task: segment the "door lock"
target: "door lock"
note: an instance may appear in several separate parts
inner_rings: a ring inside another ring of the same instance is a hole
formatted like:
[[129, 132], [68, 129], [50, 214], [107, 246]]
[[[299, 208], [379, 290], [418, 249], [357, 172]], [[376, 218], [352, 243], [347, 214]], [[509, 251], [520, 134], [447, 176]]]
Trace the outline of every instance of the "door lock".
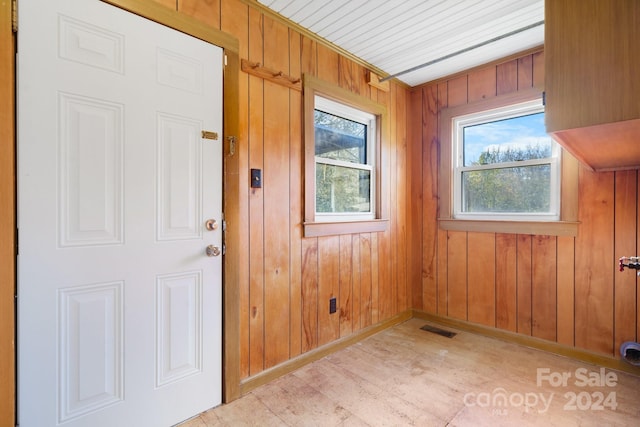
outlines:
[[216, 220], [214, 219], [209, 219], [205, 222], [205, 226], [207, 230], [212, 231], [216, 230], [218, 228], [218, 224]]
[[219, 256], [221, 252], [219, 247], [214, 245], [208, 245], [206, 248], [206, 255], [209, 257], [214, 257]]

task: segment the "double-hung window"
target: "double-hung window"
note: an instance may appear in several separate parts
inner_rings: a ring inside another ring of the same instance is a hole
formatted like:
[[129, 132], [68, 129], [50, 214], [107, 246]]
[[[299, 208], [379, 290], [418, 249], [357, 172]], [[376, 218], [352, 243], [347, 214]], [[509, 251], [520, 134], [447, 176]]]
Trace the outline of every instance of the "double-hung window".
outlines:
[[439, 227], [446, 230], [575, 236], [577, 232], [577, 210], [578, 164], [575, 158], [562, 150], [560, 146], [546, 134], [541, 91], [531, 89], [443, 109], [440, 114], [439, 199]]
[[546, 133], [544, 123], [544, 108], [539, 99], [486, 111], [481, 111], [453, 118], [454, 180], [454, 217], [462, 219], [517, 220], [549, 221], [559, 219], [560, 173], [560, 150], [556, 142]]
[[315, 215], [316, 221], [366, 220], [375, 218], [375, 184], [375, 160], [376, 132], [376, 119], [374, 115], [340, 103], [316, 95], [314, 115], [315, 159]]
[[305, 151], [304, 204], [304, 235], [308, 237], [382, 231], [386, 230], [388, 222], [387, 212], [388, 198], [387, 184], [388, 178], [384, 169], [386, 162], [382, 136], [387, 134], [388, 120], [386, 107], [367, 98], [312, 76], [304, 75], [304, 147]]

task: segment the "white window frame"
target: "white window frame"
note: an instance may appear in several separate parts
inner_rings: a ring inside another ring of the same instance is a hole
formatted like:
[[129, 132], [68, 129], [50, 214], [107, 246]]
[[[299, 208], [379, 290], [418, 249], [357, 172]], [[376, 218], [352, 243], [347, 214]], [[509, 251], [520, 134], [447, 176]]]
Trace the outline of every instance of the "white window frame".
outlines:
[[375, 218], [375, 210], [376, 202], [375, 198], [376, 168], [376, 152], [375, 148], [377, 144], [376, 136], [377, 132], [376, 128], [377, 122], [375, 115], [341, 103], [328, 99], [319, 95], [315, 95], [314, 101], [315, 109], [326, 113], [353, 121], [365, 125], [367, 130], [366, 141], [366, 164], [356, 163], [324, 158], [319, 156], [315, 156], [315, 162], [316, 168], [319, 163], [359, 170], [366, 170], [370, 172], [370, 180], [369, 193], [370, 203], [368, 212], [346, 212], [336, 213], [318, 212], [316, 208], [315, 217], [317, 222], [351, 221], [370, 220]]
[[[544, 112], [544, 107], [540, 98], [528, 101], [504, 106], [499, 108], [453, 117], [452, 122], [452, 139], [453, 201], [453, 215], [454, 219], [475, 220], [521, 221], [556, 221], [560, 220], [561, 174], [561, 151], [559, 145], [552, 139], [552, 152], [550, 158], [521, 161], [487, 165], [464, 166], [463, 146], [464, 142], [463, 135], [465, 127]], [[463, 212], [462, 179], [462, 173], [475, 170], [504, 169], [514, 167], [523, 167], [540, 165], [549, 164], [551, 168], [550, 191], [550, 211], [546, 213], [506, 213], [484, 212]]]

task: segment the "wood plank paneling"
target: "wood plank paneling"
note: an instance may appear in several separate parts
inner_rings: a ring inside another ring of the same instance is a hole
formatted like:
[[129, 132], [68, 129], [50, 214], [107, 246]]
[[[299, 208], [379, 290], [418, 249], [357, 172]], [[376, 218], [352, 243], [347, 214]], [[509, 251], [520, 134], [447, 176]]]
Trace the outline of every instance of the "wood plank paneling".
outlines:
[[381, 251], [383, 255], [390, 252], [397, 255], [397, 264], [398, 268], [396, 279], [397, 286], [394, 286], [394, 279], [390, 277], [384, 285], [392, 294], [394, 304], [385, 307], [384, 315], [379, 320], [387, 319], [396, 313], [404, 311], [408, 308], [408, 284], [409, 270], [408, 261], [409, 255], [407, 234], [409, 213], [409, 200], [408, 196], [410, 193], [408, 161], [407, 131], [406, 124], [408, 97], [405, 90], [393, 85], [391, 89], [391, 99], [394, 100], [395, 106], [395, 137], [392, 136], [391, 141], [396, 141], [397, 158], [395, 168], [395, 178], [397, 193], [396, 227], [395, 231], [397, 239], [394, 245], [385, 245], [385, 250]]
[[360, 235], [355, 234], [352, 239], [352, 287], [353, 311], [353, 331], [359, 331], [362, 327], [362, 296], [361, 289], [362, 287], [361, 272], [362, 265], [360, 256], [361, 252]]
[[340, 82], [339, 55], [334, 51], [323, 45], [318, 44], [316, 45], [317, 59], [317, 77], [325, 81], [339, 86]]
[[467, 233], [461, 232], [449, 231], [447, 235], [448, 239], [447, 252], [448, 266], [447, 271], [448, 275], [447, 280], [448, 290], [447, 307], [447, 315], [462, 320], [467, 320], [468, 306], [468, 297], [467, 290], [468, 282]]
[[175, 0], [151, 0], [153, 1], [164, 6], [169, 8], [173, 10], [176, 10], [177, 6], [177, 1]]
[[468, 299], [467, 308], [469, 321], [489, 326], [495, 326], [495, 292], [496, 288], [495, 279], [496, 260], [495, 243], [495, 235], [491, 233], [479, 233], [471, 232], [467, 234], [467, 263]]
[[381, 296], [389, 299], [384, 302], [389, 302], [388, 309], [393, 310], [395, 306], [391, 300], [397, 292], [391, 289], [392, 284], [395, 289], [399, 284], [396, 275], [397, 258], [398, 254], [397, 237], [398, 213], [404, 209], [391, 201], [396, 198], [395, 181], [397, 164], [395, 148], [397, 144], [395, 133], [397, 126], [395, 103], [391, 101], [391, 93], [378, 90], [364, 83], [366, 76], [362, 73], [358, 73], [358, 81], [367, 88], [365, 91], [370, 99], [386, 107], [389, 119], [389, 124], [381, 128], [380, 155], [378, 169], [379, 179], [389, 191], [380, 192], [381, 204], [385, 206], [394, 206], [394, 210], [388, 212], [389, 225], [385, 231], [371, 234], [370, 241], [371, 298], [370, 313], [370, 320], [367, 326], [380, 322]]
[[[254, 375], [264, 370], [264, 257], [265, 253], [264, 242], [264, 194], [261, 188], [251, 188], [249, 202], [249, 232], [250, 236], [249, 249], [250, 258], [249, 271], [250, 282], [249, 287], [249, 375]], [[264, 169], [264, 81], [257, 77], [249, 76], [249, 168]], [[263, 63], [263, 16], [252, 9], [249, 9], [249, 33], [248, 48], [249, 60]]]
[[[422, 159], [422, 120], [411, 120], [414, 112], [421, 111], [422, 91], [414, 91], [409, 94], [409, 109], [406, 119], [408, 134], [408, 147], [409, 159], [407, 167], [407, 171], [409, 182], [409, 217], [407, 225], [409, 238], [408, 245], [408, 279], [409, 303], [411, 308], [423, 309], [422, 292], [425, 288], [422, 283], [422, 258], [423, 252], [422, 248], [423, 216], [423, 193], [422, 188], [423, 162], [410, 161], [416, 158]], [[435, 296], [435, 287], [428, 287]], [[433, 244], [437, 241], [433, 239]]]
[[423, 168], [422, 181], [423, 196], [422, 201], [422, 211], [423, 215], [422, 222], [422, 258], [423, 262], [421, 279], [422, 283], [422, 310], [435, 313], [437, 309], [437, 300], [438, 296], [436, 283], [438, 271], [437, 258], [438, 231], [436, 223], [429, 219], [437, 217], [438, 207], [438, 196], [437, 192], [438, 180], [437, 154], [438, 150], [438, 87], [432, 86], [422, 91], [423, 112], [421, 121], [422, 125]]
[[576, 300], [575, 319], [575, 337], [576, 345], [585, 349], [613, 355], [613, 275], [615, 271], [613, 234], [614, 208], [614, 172], [596, 173], [581, 168], [580, 172], [581, 182], [579, 198], [580, 203], [579, 218], [582, 224], [576, 240], [576, 261], [575, 296]]
[[221, 0], [164, 0], [166, 4], [177, 1], [178, 11], [185, 14], [196, 18], [215, 28], [220, 29], [221, 23]]
[[[399, 155], [398, 149], [399, 141], [396, 136], [397, 105], [395, 101], [388, 105], [388, 111], [390, 118], [389, 133], [396, 138], [391, 139], [387, 138], [387, 141], [395, 140], [397, 144], [388, 150], [389, 156], [388, 169], [394, 171], [394, 175], [388, 175], [388, 183], [390, 190], [388, 196], [390, 206], [396, 206], [395, 215], [390, 215], [389, 229], [380, 234], [379, 249], [380, 253], [375, 253], [375, 258], [377, 258], [382, 280], [377, 284], [380, 301], [379, 306], [379, 314], [384, 318], [385, 313], [392, 312], [393, 308], [397, 303], [397, 289], [401, 286], [400, 271], [405, 268], [406, 252], [397, 242], [400, 237], [399, 222], [399, 216], [404, 214], [404, 206], [399, 205], [399, 194], [402, 190], [405, 180], [399, 181], [397, 176], [405, 170], [398, 169]], [[382, 97], [383, 91], [376, 90], [379, 101], [388, 102], [389, 97]], [[398, 285], [393, 290], [390, 285], [392, 276]], [[388, 247], [399, 248], [396, 250], [389, 251]], [[393, 91], [392, 86], [389, 91]]]
[[533, 87], [544, 89], [544, 76], [545, 72], [544, 63], [544, 52], [540, 51], [532, 54], [533, 66]]
[[532, 336], [552, 341], [555, 341], [557, 336], [556, 331], [557, 308], [556, 267], [557, 258], [556, 249], [556, 236], [534, 236], [532, 244]]
[[518, 67], [519, 63], [518, 58], [501, 64], [496, 66], [496, 90], [497, 96], [515, 91], [518, 89], [519, 80]]
[[[290, 228], [289, 224], [290, 194], [289, 187], [290, 175], [289, 170], [290, 146], [288, 114], [282, 114], [280, 110], [289, 111], [289, 88], [268, 81], [264, 83], [264, 161], [263, 179], [265, 248], [264, 259], [264, 284], [265, 288], [264, 311], [264, 330], [265, 342], [270, 344], [265, 346], [265, 369], [285, 361], [289, 358], [290, 284]], [[281, 47], [289, 45], [288, 30], [285, 26], [269, 18], [264, 18], [264, 63], [266, 67], [279, 70], [287, 70], [289, 66], [288, 50]]]
[[532, 331], [531, 329], [532, 317], [531, 296], [532, 292], [531, 288], [532, 284], [532, 236], [528, 235], [517, 235], [517, 262], [516, 260], [517, 273], [517, 332], [527, 335], [531, 335]]
[[514, 234], [497, 234], [495, 243], [497, 256], [495, 260], [496, 278], [496, 327], [500, 329], [516, 332], [517, 328], [517, 277], [516, 258], [517, 236]]
[[[425, 218], [423, 226], [426, 230], [431, 227], [436, 230], [434, 234], [437, 239], [436, 265], [437, 271], [436, 296], [437, 300], [437, 313], [443, 315], [447, 315], [448, 311], [448, 260], [447, 256], [448, 252], [448, 239], [447, 232], [439, 228], [437, 224], [428, 222]], [[465, 75], [464, 77], [456, 80], [457, 84], [450, 81], [438, 85], [437, 90], [437, 111], [431, 113], [439, 117], [441, 113], [441, 109], [451, 106], [452, 98], [452, 93], [458, 93], [457, 99], [454, 101], [459, 103], [466, 102], [467, 98], [467, 80]], [[435, 218], [440, 217], [439, 201], [443, 196], [438, 193], [438, 178], [440, 174], [438, 157], [441, 152], [440, 143], [440, 124], [438, 120], [438, 133], [436, 133], [428, 159], [424, 162], [426, 167], [433, 171], [433, 183], [429, 193], [432, 199], [432, 205], [436, 213]], [[428, 118], [423, 112], [422, 120], [426, 122]], [[429, 242], [423, 242], [423, 246], [429, 245]], [[429, 292], [426, 289], [422, 292]]]
[[575, 346], [574, 326], [575, 322], [574, 314], [575, 308], [575, 237], [559, 236], [557, 239], [557, 314], [557, 343], [564, 344], [570, 346]]
[[[615, 173], [615, 205], [614, 238], [615, 246], [614, 253], [616, 258], [623, 256], [630, 256], [637, 253], [637, 193], [638, 171], [621, 171]], [[614, 322], [614, 352], [618, 352], [621, 344], [626, 341], [636, 341], [636, 297], [637, 275], [632, 271], [615, 272], [614, 279], [614, 311], [615, 315]]]
[[338, 298], [338, 302], [340, 321], [340, 337], [344, 337], [349, 335], [354, 331], [353, 320], [354, 313], [353, 308], [353, 235], [340, 235], [340, 270], [339, 285], [340, 293]]
[[372, 267], [371, 258], [372, 254], [371, 237], [370, 233], [363, 233], [359, 235], [359, 248], [360, 280], [360, 310], [359, 314], [360, 322], [360, 328], [364, 328], [372, 324]]
[[[289, 188], [290, 258], [290, 357], [295, 357], [301, 353], [302, 308], [301, 280], [302, 272], [302, 245], [303, 229], [302, 225], [304, 212], [303, 203], [303, 184], [300, 178], [303, 174], [304, 148], [302, 141], [302, 110], [294, 107], [302, 104], [302, 94], [295, 90], [289, 90], [289, 141], [290, 145], [289, 158]], [[289, 74], [293, 76], [301, 76], [301, 47], [302, 39], [301, 35], [289, 29], [289, 56], [291, 60], [289, 64]]]
[[[388, 246], [385, 244], [388, 240], [385, 235], [390, 233], [388, 230], [383, 233], [370, 233], [371, 254], [370, 258], [371, 264], [371, 316], [371, 325], [377, 324], [380, 320], [380, 308], [382, 304], [380, 298], [391, 298], [392, 293], [389, 288], [389, 270], [387, 267], [385, 274], [382, 273], [389, 264], [390, 257], [380, 256], [382, 252], [380, 246]], [[382, 262], [385, 258], [388, 262]], [[385, 279], [381, 280], [382, 276]]]
[[522, 90], [531, 88], [533, 85], [533, 55], [527, 55], [523, 57], [517, 59], [517, 89]]
[[[449, 296], [448, 265], [448, 243], [449, 245], [448, 231], [439, 229], [437, 231], [437, 290], [437, 313], [446, 316], [448, 315]], [[428, 290], [424, 290], [423, 292], [428, 292]]]
[[333, 255], [339, 252], [340, 240], [339, 236], [318, 237], [318, 305], [317, 309], [318, 315], [318, 345], [320, 346], [339, 338], [340, 332], [339, 312], [330, 314], [329, 306], [330, 298], [338, 298], [339, 294], [339, 280], [340, 258]]
[[302, 329], [303, 333], [302, 342], [302, 353], [314, 349], [318, 346], [318, 238], [302, 239]]
[[496, 67], [488, 67], [481, 69], [475, 70], [468, 75], [468, 101], [471, 102], [479, 101], [485, 99], [496, 96], [497, 89], [496, 84]]

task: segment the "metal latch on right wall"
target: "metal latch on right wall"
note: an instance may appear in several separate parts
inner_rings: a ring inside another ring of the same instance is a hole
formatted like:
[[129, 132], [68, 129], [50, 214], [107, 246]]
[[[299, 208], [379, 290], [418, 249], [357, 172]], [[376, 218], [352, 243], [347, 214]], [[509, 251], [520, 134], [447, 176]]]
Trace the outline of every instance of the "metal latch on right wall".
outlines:
[[17, 4], [17, 0], [12, 0], [12, 11], [11, 9], [12, 15], [12, 29], [13, 33], [17, 33], [18, 29], [18, 19]]

